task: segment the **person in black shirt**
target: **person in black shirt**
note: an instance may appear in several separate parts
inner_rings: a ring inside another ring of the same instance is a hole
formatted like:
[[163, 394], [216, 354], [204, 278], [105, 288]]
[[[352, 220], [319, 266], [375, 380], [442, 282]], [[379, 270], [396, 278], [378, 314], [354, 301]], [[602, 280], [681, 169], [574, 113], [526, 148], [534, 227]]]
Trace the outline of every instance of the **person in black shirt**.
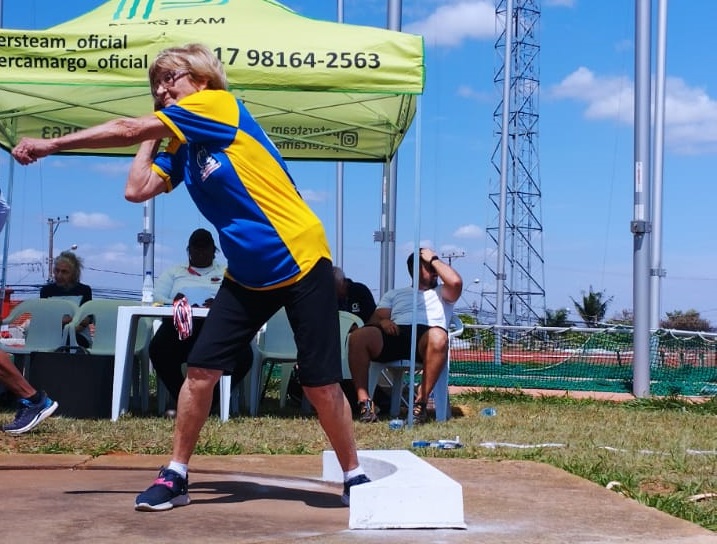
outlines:
[[[40, 293], [40, 298], [62, 298], [75, 302], [78, 306], [92, 299], [92, 291], [90, 286], [80, 282], [80, 278], [82, 266], [82, 260], [71, 251], [63, 251], [53, 262], [53, 270], [54, 282], [42, 286]], [[76, 334], [77, 344], [86, 348], [90, 348], [91, 340], [89, 326], [92, 320], [90, 315], [76, 326]], [[72, 316], [64, 316], [63, 326], [71, 320]]]
[[364, 322], [367, 322], [376, 308], [376, 304], [373, 296], [369, 288], [365, 285], [345, 277], [343, 270], [338, 267], [334, 267], [333, 270], [339, 308], [339, 310], [347, 311], [359, 316]]

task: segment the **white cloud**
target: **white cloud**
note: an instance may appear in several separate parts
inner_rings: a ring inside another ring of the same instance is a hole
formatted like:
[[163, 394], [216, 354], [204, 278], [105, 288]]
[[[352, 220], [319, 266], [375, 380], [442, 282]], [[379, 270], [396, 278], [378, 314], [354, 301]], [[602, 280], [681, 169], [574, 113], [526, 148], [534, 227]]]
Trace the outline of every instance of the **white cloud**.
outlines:
[[567, 7], [571, 8], [575, 6], [576, 0], [545, 0], [545, 7]]
[[304, 201], [309, 202], [317, 202], [322, 203], [327, 201], [329, 197], [329, 193], [322, 191], [317, 191], [310, 189], [300, 189], [299, 191]]
[[131, 158], [119, 157], [103, 158], [93, 157], [93, 160], [82, 160], [88, 157], [72, 157], [54, 156], [47, 159], [50, 167], [61, 169], [73, 169], [82, 168], [88, 171], [104, 175], [115, 176], [117, 175], [126, 176], [129, 171], [131, 162]]
[[27, 262], [42, 261], [46, 258], [47, 254], [35, 249], [24, 249], [8, 255], [8, 262], [18, 263], [19, 262]]
[[441, 257], [448, 260], [450, 258], [451, 261], [455, 259], [462, 258], [466, 256], [465, 248], [450, 244], [443, 244], [437, 252]]
[[633, 88], [631, 80], [627, 76], [598, 77], [590, 70], [584, 67], [580, 67], [574, 72], [570, 74], [557, 85], [549, 89], [549, 96], [557, 98], [571, 99], [586, 103], [585, 116], [590, 119], [616, 119], [626, 123], [631, 123], [633, 118]]
[[496, 30], [495, 17], [495, 7], [493, 3], [486, 0], [479, 0], [475, 1], [461, 1], [454, 4], [441, 5], [425, 19], [407, 25], [402, 29], [409, 33], [419, 34], [423, 35], [428, 45], [444, 46], [451, 47], [460, 45], [464, 40], [475, 39], [494, 39]]
[[127, 159], [117, 158], [112, 158], [112, 159], [101, 161], [93, 161], [90, 165], [90, 170], [99, 173], [109, 175], [127, 175], [130, 169], [131, 161]]
[[470, 224], [459, 227], [452, 235], [457, 238], [477, 239], [483, 237], [483, 229], [475, 224]]
[[456, 93], [459, 97], [466, 98], [470, 100], [474, 100], [478, 102], [487, 103], [491, 103], [495, 102], [496, 98], [495, 94], [486, 92], [478, 91], [467, 85], [460, 85], [457, 90]]
[[100, 229], [110, 229], [122, 226], [119, 222], [115, 221], [107, 215], [102, 213], [95, 213], [75, 212], [70, 215], [70, 225], [81, 228]]
[[[401, 244], [397, 244], [397, 261], [407, 258], [414, 250], [414, 241], [406, 242]], [[419, 247], [425, 248], [429, 248], [434, 249], [435, 247], [433, 241], [429, 239], [424, 239], [419, 241]]]
[[[702, 87], [691, 87], [681, 78], [667, 77], [665, 89], [665, 134], [666, 146], [677, 153], [691, 154], [717, 151], [717, 103]], [[633, 110], [634, 98], [633, 81], [626, 76], [599, 76], [585, 67], [581, 67], [566, 77], [558, 84], [549, 89], [548, 96], [559, 99], [571, 99], [585, 104], [584, 116], [589, 119], [616, 120], [624, 124], [632, 125], [634, 117]]]

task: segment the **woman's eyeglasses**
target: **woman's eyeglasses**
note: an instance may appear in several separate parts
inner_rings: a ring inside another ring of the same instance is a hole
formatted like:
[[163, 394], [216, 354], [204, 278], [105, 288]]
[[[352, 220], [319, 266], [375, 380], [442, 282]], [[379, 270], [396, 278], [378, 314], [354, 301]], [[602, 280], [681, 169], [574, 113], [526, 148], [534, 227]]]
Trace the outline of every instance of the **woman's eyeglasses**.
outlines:
[[165, 73], [156, 80], [153, 85], [152, 93], [155, 97], [157, 89], [160, 85], [166, 89], [175, 85], [177, 80], [187, 75], [189, 75], [189, 71], [185, 70], [178, 71], [170, 71]]

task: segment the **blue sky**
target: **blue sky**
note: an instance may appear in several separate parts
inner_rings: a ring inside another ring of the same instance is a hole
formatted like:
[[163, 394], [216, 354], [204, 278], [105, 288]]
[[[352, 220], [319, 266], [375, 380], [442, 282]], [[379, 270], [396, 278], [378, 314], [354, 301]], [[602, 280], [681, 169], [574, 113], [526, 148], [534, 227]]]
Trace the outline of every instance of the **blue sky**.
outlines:
[[[633, 147], [632, 112], [634, 41], [634, 2], [627, 0], [543, 0], [540, 27], [540, 104], [539, 141], [546, 298], [548, 308], [573, 307], [569, 297], [577, 299], [590, 287], [614, 297], [607, 316], [632, 307], [633, 237], [629, 230], [633, 207]], [[479, 299], [480, 285], [493, 282], [483, 264], [489, 247], [484, 232], [494, 214], [487, 196], [496, 176], [490, 158], [497, 143], [493, 115], [500, 96], [492, 81], [497, 61], [493, 1], [403, 0], [403, 29], [426, 37], [426, 90], [421, 101], [421, 149], [417, 151], [415, 129], [408, 133], [398, 157], [398, 194], [396, 286], [408, 284], [404, 261], [413, 246], [415, 164], [421, 163], [421, 240], [441, 253], [464, 252], [466, 256], [452, 261], [468, 285], [463, 304]], [[716, 44], [713, 22], [717, 17], [717, 3], [711, 0], [669, 3], [668, 17], [666, 114], [663, 203], [663, 267], [668, 271], [662, 286], [661, 317], [668, 311], [694, 309], [717, 325], [717, 265], [712, 242], [715, 208], [712, 186], [717, 141], [717, 75], [707, 61]], [[135, 237], [142, 229], [143, 206], [123, 201], [127, 159], [49, 157], [30, 167], [16, 167], [8, 283], [40, 283], [46, 279], [49, 217], [70, 217], [55, 234], [55, 253], [76, 243], [86, 266], [83, 280], [96, 288], [141, 288], [142, 250]], [[344, 265], [347, 275], [378, 292], [380, 254], [372, 235], [380, 223], [381, 166], [345, 164]], [[186, 241], [193, 228], [208, 226], [182, 189], [156, 199], [156, 271], [185, 260]], [[102, 3], [98, 0], [4, 0], [2, 25], [8, 28], [46, 28], [72, 18]], [[324, 222], [331, 244], [335, 243], [335, 164], [289, 163], [299, 189]], [[386, 0], [344, 0], [345, 23], [386, 26]], [[332, 0], [285, 0], [286, 5], [307, 17], [336, 20], [336, 3]], [[0, 188], [7, 190], [9, 156], [0, 151]]]

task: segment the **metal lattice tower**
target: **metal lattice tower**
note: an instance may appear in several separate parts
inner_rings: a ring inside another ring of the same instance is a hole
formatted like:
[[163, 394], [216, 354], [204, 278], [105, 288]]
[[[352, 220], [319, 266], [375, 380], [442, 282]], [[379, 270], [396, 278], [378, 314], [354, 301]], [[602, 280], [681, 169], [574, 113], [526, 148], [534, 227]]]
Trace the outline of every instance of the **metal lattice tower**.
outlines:
[[[539, 172], [538, 139], [539, 57], [539, 29], [540, 9], [539, 0], [513, 0], [510, 89], [509, 93], [508, 158], [504, 248], [505, 278], [503, 294], [504, 325], [535, 325], [545, 316], [545, 303], [541, 195]], [[498, 142], [491, 159], [498, 181], [491, 181], [489, 199], [494, 206], [496, 214], [491, 225], [487, 227], [488, 244], [494, 244], [494, 250], [485, 253], [498, 258], [501, 157], [501, 135], [503, 120], [503, 91], [505, 72], [504, 68], [506, 41], [506, 0], [496, 0], [496, 23], [502, 26], [495, 47], [498, 59], [494, 82], [500, 90], [500, 101], [494, 112], [495, 132]], [[492, 290], [486, 283], [482, 295], [482, 312], [496, 314], [498, 288]], [[493, 263], [486, 261], [485, 265], [497, 280], [497, 260]]]

